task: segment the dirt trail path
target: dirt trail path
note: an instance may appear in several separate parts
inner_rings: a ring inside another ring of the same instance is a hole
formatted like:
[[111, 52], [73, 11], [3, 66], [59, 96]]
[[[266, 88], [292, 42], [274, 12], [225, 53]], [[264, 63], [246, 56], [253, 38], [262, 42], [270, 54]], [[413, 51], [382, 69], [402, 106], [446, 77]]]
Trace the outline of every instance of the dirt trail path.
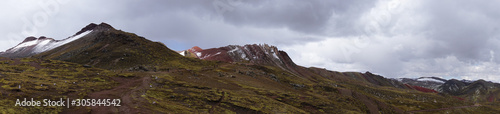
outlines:
[[218, 102], [211, 106], [213, 107], [209, 110], [210, 114], [214, 114], [215, 107], [219, 106], [221, 102], [225, 99], [226, 95], [225, 96], [226, 92], [222, 91], [222, 94], [221, 99], [220, 97], [218, 101], [216, 101]]
[[415, 113], [420, 112], [435, 111], [447, 110], [456, 109], [464, 108], [477, 107], [482, 106], [480, 105], [469, 105], [471, 106], [466, 106], [452, 107], [446, 108], [434, 109], [422, 110], [410, 111], [406, 112], [412, 114]]
[[121, 101], [120, 107], [116, 107], [110, 106], [111, 107], [101, 106], [97, 106], [91, 107], [91, 113], [107, 114], [108, 113], [138, 113], [143, 112], [136, 108], [134, 108], [139, 106], [134, 100], [131, 95], [135, 93], [140, 90], [143, 90], [149, 87], [149, 83], [151, 79], [149, 76], [143, 76], [145, 77], [130, 78], [112, 77], [112, 79], [121, 84], [111, 90], [107, 90], [96, 92], [89, 94], [90, 99], [120, 99]]

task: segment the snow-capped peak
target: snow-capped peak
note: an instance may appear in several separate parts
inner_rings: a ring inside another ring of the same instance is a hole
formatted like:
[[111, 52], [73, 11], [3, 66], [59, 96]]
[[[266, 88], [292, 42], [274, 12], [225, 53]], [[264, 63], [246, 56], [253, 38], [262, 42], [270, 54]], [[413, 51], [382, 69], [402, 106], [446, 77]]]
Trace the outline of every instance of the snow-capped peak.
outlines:
[[39, 44], [35, 46], [35, 48], [34, 52], [37, 53], [41, 53], [46, 51], [51, 50], [58, 47], [71, 42], [81, 38], [86, 35], [92, 32], [92, 30], [90, 30], [68, 38], [63, 40], [57, 41], [43, 41], [39, 43]]
[[24, 57], [29, 56], [47, 51], [53, 49], [71, 42], [81, 38], [86, 35], [92, 32], [94, 30], [88, 30], [76, 35], [67, 38], [62, 40], [55, 40], [51, 38], [41, 37], [40, 38], [30, 37], [26, 38], [23, 42], [12, 48], [5, 51], [1, 56], [12, 57]]
[[9, 49], [2, 53], [0, 53], [0, 56], [7, 57], [11, 57], [15, 58], [20, 57], [26, 57], [51, 50], [79, 39], [94, 31], [101, 31], [116, 30], [110, 25], [105, 23], [97, 24], [92, 23], [83, 28], [74, 35], [62, 40], [55, 40], [51, 38], [41, 37], [40, 38], [30, 37], [27, 38], [22, 42], [14, 47]]

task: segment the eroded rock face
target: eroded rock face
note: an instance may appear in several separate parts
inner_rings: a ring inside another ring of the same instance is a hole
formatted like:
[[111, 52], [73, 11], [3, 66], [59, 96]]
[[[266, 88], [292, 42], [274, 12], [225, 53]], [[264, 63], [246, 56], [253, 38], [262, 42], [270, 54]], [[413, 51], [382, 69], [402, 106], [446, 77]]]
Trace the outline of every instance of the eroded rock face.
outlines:
[[252, 44], [250, 45], [246, 45], [242, 46], [236, 45], [231, 45], [223, 47], [206, 49], [202, 49], [196, 46], [192, 48], [187, 50], [188, 52], [193, 53], [197, 58], [205, 60], [213, 60], [229, 62], [240, 62], [244, 63], [247, 62], [252, 64], [269, 65], [278, 66], [284, 68], [288, 66], [295, 66], [295, 64], [290, 58], [286, 52], [278, 50], [278, 47], [272, 46], [265, 44]]
[[94, 30], [92, 31], [101, 30], [115, 29], [112, 26], [106, 23], [97, 24], [93, 23], [90, 24], [83, 28], [78, 32], [75, 34], [78, 35], [87, 31]]

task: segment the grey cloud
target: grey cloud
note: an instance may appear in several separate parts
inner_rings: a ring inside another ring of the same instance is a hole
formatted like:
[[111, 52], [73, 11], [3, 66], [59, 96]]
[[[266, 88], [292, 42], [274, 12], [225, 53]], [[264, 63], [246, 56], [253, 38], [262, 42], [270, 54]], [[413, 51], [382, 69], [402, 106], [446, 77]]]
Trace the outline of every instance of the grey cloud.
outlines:
[[[404, 10], [392, 14], [386, 26], [380, 26], [380, 33], [364, 34], [364, 28], [371, 21], [379, 21], [376, 7], [384, 1], [364, 0], [257, 0], [157, 0], [147, 1], [125, 0], [115, 0], [107, 1], [87, 0], [85, 1], [70, 1], [66, 4], [60, 6], [60, 12], [56, 15], [50, 16], [47, 26], [40, 27], [37, 36], [46, 36], [61, 39], [72, 35], [87, 24], [105, 22], [109, 23], [118, 29], [135, 33], [155, 41], [180, 43], [176, 49], [194, 46], [205, 48], [217, 47], [233, 44], [266, 43], [282, 47], [301, 65], [308, 66], [319, 65], [331, 70], [350, 70], [355, 69], [362, 72], [369, 70], [389, 77], [412, 76], [424, 76], [428, 75], [456, 77], [461, 74], [473, 76], [471, 68], [475, 66], [498, 67], [500, 62], [500, 22], [499, 1], [433, 0], [415, 1], [399, 1]], [[8, 1], [0, 7], [14, 10], [0, 10], [0, 16], [10, 18], [3, 18], [1, 22], [0, 34], [5, 36], [9, 33], [21, 33], [23, 23], [20, 19], [24, 17], [31, 18], [34, 14], [43, 10], [35, 1]], [[346, 61], [339, 44], [352, 45], [353, 38], [364, 35], [370, 38], [370, 46], [358, 48], [361, 53], [355, 53], [350, 57], [351, 61]], [[24, 39], [18, 39], [14, 45], [8, 40], [2, 39], [0, 48], [4, 50], [15, 45]], [[492, 75], [498, 72], [486, 69], [476, 74]], [[376, 16], [364, 19], [368, 15]]]
[[427, 37], [435, 39], [435, 46], [429, 49], [429, 54], [433, 55], [437, 57], [442, 57], [448, 55], [455, 55], [461, 60], [469, 60], [474, 59], [489, 60], [487, 59], [481, 59], [484, 52], [489, 52], [488, 41], [499, 34], [498, 29], [500, 23], [496, 20], [500, 20], [500, 13], [492, 4], [500, 4], [500, 2], [495, 3], [485, 2], [459, 1], [427, 1], [422, 5], [427, 6], [422, 8], [424, 14], [425, 12], [429, 18], [426, 28], [429, 31], [433, 31]]
[[275, 1], [264, 1], [266, 2], [259, 1], [259, 4], [249, 5], [241, 5], [235, 6], [234, 10], [228, 11], [223, 14], [224, 20], [232, 24], [244, 26], [274, 27], [285, 27], [300, 32], [318, 34], [325, 34], [325, 32], [338, 32], [336, 31], [325, 31], [327, 27], [332, 26], [327, 22], [331, 21], [333, 15], [339, 16], [339, 18], [333, 18], [335, 23], [335, 30], [351, 30], [354, 28], [350, 28], [356, 23], [353, 22], [364, 12], [368, 9], [371, 8], [376, 1], [367, 0], [359, 1], [353, 1], [331, 0], [327, 1], [321, 0], [310, 0], [306, 1], [296, 0], [292, 1], [286, 0], [277, 0]]

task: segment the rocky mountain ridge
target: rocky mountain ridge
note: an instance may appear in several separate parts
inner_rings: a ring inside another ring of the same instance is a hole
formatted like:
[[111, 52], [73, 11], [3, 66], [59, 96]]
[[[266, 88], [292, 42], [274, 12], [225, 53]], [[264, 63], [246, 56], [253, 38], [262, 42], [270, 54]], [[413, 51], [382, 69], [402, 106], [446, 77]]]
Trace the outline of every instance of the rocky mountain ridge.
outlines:
[[436, 77], [422, 77], [418, 78], [403, 78], [397, 79], [401, 82], [412, 86], [421, 87], [422, 90], [427, 91], [435, 91], [441, 93], [448, 94], [459, 97], [462, 99], [470, 100], [478, 102], [481, 101], [490, 101], [490, 102], [494, 99], [500, 98], [498, 94], [500, 91], [498, 88], [500, 88], [500, 84], [489, 81], [481, 80], [477, 80], [473, 81], [469, 80], [462, 80], [452, 79], [448, 80]]

